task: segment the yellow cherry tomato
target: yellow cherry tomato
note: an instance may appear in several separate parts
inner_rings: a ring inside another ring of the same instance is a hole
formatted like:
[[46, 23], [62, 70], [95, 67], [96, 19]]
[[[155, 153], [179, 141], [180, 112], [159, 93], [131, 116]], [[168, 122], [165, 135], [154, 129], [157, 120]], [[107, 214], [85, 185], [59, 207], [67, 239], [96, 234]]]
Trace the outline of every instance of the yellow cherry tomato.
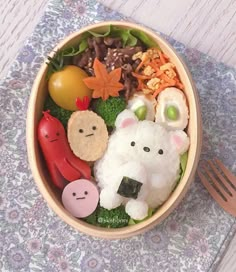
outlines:
[[73, 111], [78, 110], [75, 103], [78, 96], [81, 100], [85, 96], [91, 98], [92, 94], [92, 90], [91, 90], [84, 84], [83, 79], [88, 77], [87, 73], [79, 67], [71, 65], [67, 65], [61, 70], [53, 73], [49, 79], [48, 85], [49, 93], [52, 98], [57, 105], [67, 110]]

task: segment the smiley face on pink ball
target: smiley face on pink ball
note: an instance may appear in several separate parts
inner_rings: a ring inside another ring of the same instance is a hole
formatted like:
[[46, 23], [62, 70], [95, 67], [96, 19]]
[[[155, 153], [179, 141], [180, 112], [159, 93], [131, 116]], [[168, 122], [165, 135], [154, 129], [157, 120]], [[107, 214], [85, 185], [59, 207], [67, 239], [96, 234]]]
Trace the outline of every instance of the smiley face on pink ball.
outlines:
[[62, 200], [63, 204], [67, 211], [69, 211], [71, 215], [72, 215], [79, 218], [83, 218], [88, 216], [94, 212], [98, 204], [99, 198], [99, 192], [97, 186], [92, 182], [88, 180], [84, 179], [79, 179], [68, 184], [64, 189], [62, 195]]

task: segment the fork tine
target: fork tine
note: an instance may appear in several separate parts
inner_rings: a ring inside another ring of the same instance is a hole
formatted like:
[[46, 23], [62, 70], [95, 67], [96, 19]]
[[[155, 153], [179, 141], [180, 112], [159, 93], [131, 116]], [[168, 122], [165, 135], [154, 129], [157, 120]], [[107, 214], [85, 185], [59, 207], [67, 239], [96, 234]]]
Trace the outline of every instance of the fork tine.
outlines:
[[[212, 161], [208, 161], [208, 163], [211, 167], [213, 171], [220, 180], [221, 180], [222, 184], [217, 180], [217, 182], [224, 190], [225, 191], [226, 191], [231, 197], [233, 193], [231, 192], [232, 188], [225, 179], [215, 166]], [[210, 177], [211, 175], [212, 177], [211, 176], [212, 180], [214, 178], [213, 175], [207, 172]], [[207, 171], [206, 167], [205, 166], [204, 164], [204, 169]]]
[[236, 184], [236, 176], [233, 175], [224, 165], [219, 159], [215, 159], [215, 161], [221, 169], [222, 171], [228, 179], [233, 185], [232, 188], [233, 186], [235, 190]]
[[[212, 186], [212, 184], [210, 184], [219, 195], [225, 199], [226, 202], [227, 198], [223, 192], [222, 193], [222, 189], [225, 189], [222, 186], [222, 185], [214, 176], [206, 166], [207, 165], [203, 165], [203, 167], [208, 176], [213, 184], [215, 186]], [[216, 186], [217, 190], [215, 188]], [[209, 181], [208, 182], [209, 184]]]
[[198, 170], [197, 171], [198, 175], [201, 181], [206, 188], [210, 194], [215, 200], [217, 202], [222, 206], [220, 207], [225, 207], [225, 204], [228, 203], [224, 200], [223, 199], [215, 189], [208, 181], [206, 177]]

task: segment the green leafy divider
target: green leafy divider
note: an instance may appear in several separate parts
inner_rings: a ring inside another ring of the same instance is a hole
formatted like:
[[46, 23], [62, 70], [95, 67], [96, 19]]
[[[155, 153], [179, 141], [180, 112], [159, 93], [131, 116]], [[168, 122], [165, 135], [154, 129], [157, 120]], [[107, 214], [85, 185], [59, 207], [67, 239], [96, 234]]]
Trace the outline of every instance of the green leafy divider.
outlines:
[[182, 155], [181, 155], [180, 159], [180, 163], [181, 171], [180, 180], [181, 180], [185, 172], [185, 171], [187, 164], [188, 156], [188, 152], [186, 152]]
[[188, 158], [188, 152], [186, 152], [180, 156], [180, 164], [179, 175], [175, 186], [173, 190], [174, 191], [183, 177], [185, 172], [186, 167]]
[[128, 46], [135, 46], [137, 43], [137, 38], [132, 35], [130, 31], [130, 29], [124, 29], [114, 26], [112, 26], [111, 29], [111, 34], [110, 32], [111, 37], [121, 37], [123, 43], [123, 47]]
[[88, 47], [88, 40], [87, 42], [88, 37], [94, 36], [95, 37], [104, 37], [108, 36], [111, 32], [111, 24], [110, 26], [109, 24], [108, 29], [105, 33], [101, 33], [92, 31], [88, 31], [82, 34], [81, 40], [78, 46], [73, 47], [69, 47], [67, 48], [62, 50], [62, 55], [65, 57], [72, 57], [77, 55], [85, 51]]
[[110, 25], [109, 24], [108, 29], [105, 33], [103, 33], [92, 31], [88, 31], [88, 34], [89, 32], [92, 36], [97, 37], [104, 37], [108, 36], [111, 32], [112, 28], [112, 25]]
[[48, 62], [45, 63], [48, 65], [48, 69], [46, 77], [47, 81], [48, 80], [52, 74], [63, 69], [64, 66], [70, 64], [71, 60], [71, 57], [75, 56], [83, 52], [88, 48], [88, 44], [87, 39], [90, 35], [87, 31], [86, 33], [82, 34], [82, 39], [78, 45], [79, 46], [71, 46], [64, 49], [58, 50], [53, 57], [48, 57]]
[[161, 50], [158, 44], [149, 37], [143, 32], [135, 29], [131, 29], [130, 31], [131, 35], [132, 35], [141, 41], [148, 47], [157, 47]]
[[147, 47], [159, 47], [157, 43], [155, 42], [143, 32], [139, 30], [133, 29], [126, 29], [111, 25], [110, 25], [105, 33], [97, 33], [93, 31], [88, 31], [92, 36], [97, 37], [105, 37], [109, 36], [114, 37], [121, 37], [123, 42], [123, 46], [135, 46], [139, 40], [144, 43]]
[[63, 51], [63, 57], [71, 57], [79, 54], [83, 52], [88, 48], [88, 44], [87, 39], [83, 39], [79, 44], [78, 48], [72, 47], [67, 48], [64, 50]]
[[135, 46], [137, 43], [137, 38], [131, 34], [131, 30], [129, 29], [125, 29], [117, 27], [118, 26], [109, 25], [108, 30], [104, 33], [99, 33], [92, 31], [88, 31], [92, 36], [97, 37], [105, 37], [109, 36], [114, 37], [121, 37], [121, 38], [123, 42], [123, 46]]
[[143, 218], [145, 219], [139, 220], [133, 220], [135, 219], [130, 218], [128, 225], [134, 225], [144, 221], [151, 217], [155, 212], [158, 208], [154, 209], [150, 208], [148, 209], [148, 213], [147, 217]]

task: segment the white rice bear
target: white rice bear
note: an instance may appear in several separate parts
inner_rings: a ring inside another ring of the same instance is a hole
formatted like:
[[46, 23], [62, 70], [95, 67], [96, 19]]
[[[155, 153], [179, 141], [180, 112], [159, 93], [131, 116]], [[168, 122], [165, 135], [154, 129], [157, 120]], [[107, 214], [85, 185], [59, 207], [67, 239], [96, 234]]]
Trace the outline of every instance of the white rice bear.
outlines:
[[[107, 149], [104, 155], [95, 163], [94, 170], [95, 177], [101, 190], [100, 195], [100, 205], [105, 208], [110, 210], [124, 204], [126, 211], [132, 219], [139, 220], [145, 218], [148, 214], [148, 208], [155, 208], [162, 204], [168, 197], [174, 188], [179, 175], [180, 157], [189, 147], [189, 139], [186, 133], [182, 130], [168, 131], [158, 124], [148, 120], [139, 121], [132, 111], [126, 109], [118, 115], [115, 125], [116, 129], [110, 137]], [[117, 193], [123, 177], [129, 177], [143, 184], [142, 185], [136, 199], [124, 197]]]

